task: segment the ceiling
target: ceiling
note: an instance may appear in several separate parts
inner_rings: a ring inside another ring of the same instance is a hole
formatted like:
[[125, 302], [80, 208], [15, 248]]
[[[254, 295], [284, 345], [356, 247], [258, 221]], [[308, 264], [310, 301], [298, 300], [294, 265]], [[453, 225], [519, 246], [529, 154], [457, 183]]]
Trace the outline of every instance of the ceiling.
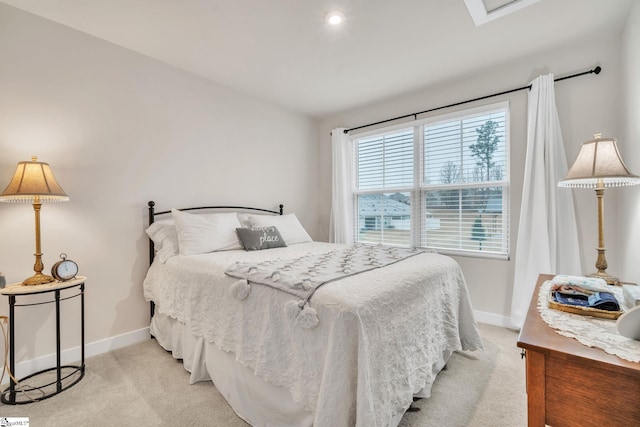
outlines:
[[[5, 3], [135, 51], [229, 87], [313, 117], [320, 117], [467, 75], [471, 72], [589, 38], [617, 35], [622, 31], [632, 0], [400, 0], [0, 0]], [[324, 22], [327, 12], [338, 9], [346, 18], [341, 27], [331, 27]], [[476, 27], [471, 10], [489, 11], [488, 18]]]

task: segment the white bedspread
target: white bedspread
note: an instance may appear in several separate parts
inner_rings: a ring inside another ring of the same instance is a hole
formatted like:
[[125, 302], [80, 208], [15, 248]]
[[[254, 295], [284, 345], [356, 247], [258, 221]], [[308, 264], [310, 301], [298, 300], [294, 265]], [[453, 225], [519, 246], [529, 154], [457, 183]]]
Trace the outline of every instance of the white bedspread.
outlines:
[[166, 264], [153, 263], [143, 284], [146, 299], [155, 302], [157, 311], [181, 321], [196, 335], [235, 355], [236, 360], [267, 381], [290, 390], [294, 400], [315, 414], [314, 426], [384, 426], [392, 415], [403, 412], [411, 403], [413, 395], [433, 380], [432, 365], [445, 350], [477, 350], [482, 348], [463, 276], [457, 263], [449, 257], [430, 253], [424, 253], [385, 267], [329, 283], [316, 292], [311, 303], [323, 320], [315, 329], [304, 329], [291, 322], [284, 310], [284, 304], [294, 296], [264, 286], [256, 286], [246, 300], [240, 301], [231, 296], [230, 287], [236, 280], [225, 275], [224, 271], [235, 262], [259, 262], [272, 258], [289, 259], [312, 253], [323, 253], [335, 248], [332, 244], [313, 242], [255, 252], [229, 251], [201, 255], [172, 257]]

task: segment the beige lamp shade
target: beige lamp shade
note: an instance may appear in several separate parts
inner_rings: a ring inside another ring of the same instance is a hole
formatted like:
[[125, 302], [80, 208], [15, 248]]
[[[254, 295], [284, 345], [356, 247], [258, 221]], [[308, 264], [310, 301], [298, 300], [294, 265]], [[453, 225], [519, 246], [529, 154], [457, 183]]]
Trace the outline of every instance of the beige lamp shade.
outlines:
[[48, 163], [38, 162], [36, 157], [34, 156], [31, 161], [23, 161], [18, 163], [16, 170], [12, 179], [6, 188], [0, 196], [0, 201], [5, 202], [27, 203], [40, 202], [56, 202], [67, 201], [70, 199], [57, 182], [51, 169]]
[[593, 140], [585, 142], [582, 144], [577, 157], [567, 174], [558, 184], [561, 187], [594, 188], [598, 185], [599, 180], [604, 187], [612, 187], [633, 185], [640, 184], [640, 177], [633, 174], [628, 170], [623, 161], [618, 150], [615, 139], [609, 138], [601, 138], [600, 134], [595, 134]]

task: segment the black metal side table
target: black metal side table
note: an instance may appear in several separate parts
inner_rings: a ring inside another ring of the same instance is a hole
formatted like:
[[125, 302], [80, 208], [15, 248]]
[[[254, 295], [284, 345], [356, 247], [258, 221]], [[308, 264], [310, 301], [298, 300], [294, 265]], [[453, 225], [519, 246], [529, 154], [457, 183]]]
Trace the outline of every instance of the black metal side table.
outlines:
[[[56, 366], [36, 372], [18, 380], [18, 383], [28, 379], [55, 371], [55, 379], [43, 385], [35, 387], [30, 387], [30, 391], [40, 390], [39, 394], [30, 396], [25, 400], [16, 399], [18, 391], [16, 382], [11, 376], [9, 386], [0, 393], [0, 402], [13, 405], [30, 403], [51, 397], [76, 384], [84, 377], [85, 369], [84, 290], [86, 278], [79, 276], [74, 279], [63, 282], [53, 282], [45, 284], [29, 286], [18, 283], [7, 286], [0, 290], [0, 294], [8, 296], [9, 300], [9, 319], [10, 325], [9, 354], [11, 374], [15, 375], [15, 307], [24, 307], [44, 304], [55, 303], [56, 317]], [[68, 299], [80, 297], [81, 305], [81, 360], [79, 365], [61, 365], [61, 356], [60, 302]], [[25, 304], [16, 304], [16, 297], [39, 294], [54, 293], [54, 298], [48, 301]], [[66, 291], [74, 288], [78, 293], [61, 297], [61, 291]], [[47, 386], [55, 389], [52, 391], [46, 391]], [[69, 378], [73, 379], [63, 384]], [[63, 368], [65, 372], [63, 377]], [[72, 378], [75, 374], [76, 378]]]

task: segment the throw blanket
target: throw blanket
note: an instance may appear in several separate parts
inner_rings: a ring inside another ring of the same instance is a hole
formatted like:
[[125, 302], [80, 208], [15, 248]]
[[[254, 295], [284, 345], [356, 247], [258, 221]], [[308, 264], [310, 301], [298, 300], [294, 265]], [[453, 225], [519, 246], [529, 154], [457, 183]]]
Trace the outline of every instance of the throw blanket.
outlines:
[[412, 249], [358, 244], [345, 249], [336, 249], [324, 254], [307, 254], [295, 259], [267, 261], [258, 264], [252, 263], [237, 263], [226, 271], [226, 275], [240, 279], [232, 285], [231, 290], [234, 297], [241, 300], [246, 299], [250, 292], [250, 283], [262, 284], [288, 293], [301, 298], [300, 302], [290, 301], [286, 303], [286, 310], [290, 317], [298, 321], [304, 328], [314, 328], [319, 322], [316, 311], [309, 306], [309, 302], [315, 291], [323, 285], [343, 278], [389, 265], [420, 253], [416, 248]]

